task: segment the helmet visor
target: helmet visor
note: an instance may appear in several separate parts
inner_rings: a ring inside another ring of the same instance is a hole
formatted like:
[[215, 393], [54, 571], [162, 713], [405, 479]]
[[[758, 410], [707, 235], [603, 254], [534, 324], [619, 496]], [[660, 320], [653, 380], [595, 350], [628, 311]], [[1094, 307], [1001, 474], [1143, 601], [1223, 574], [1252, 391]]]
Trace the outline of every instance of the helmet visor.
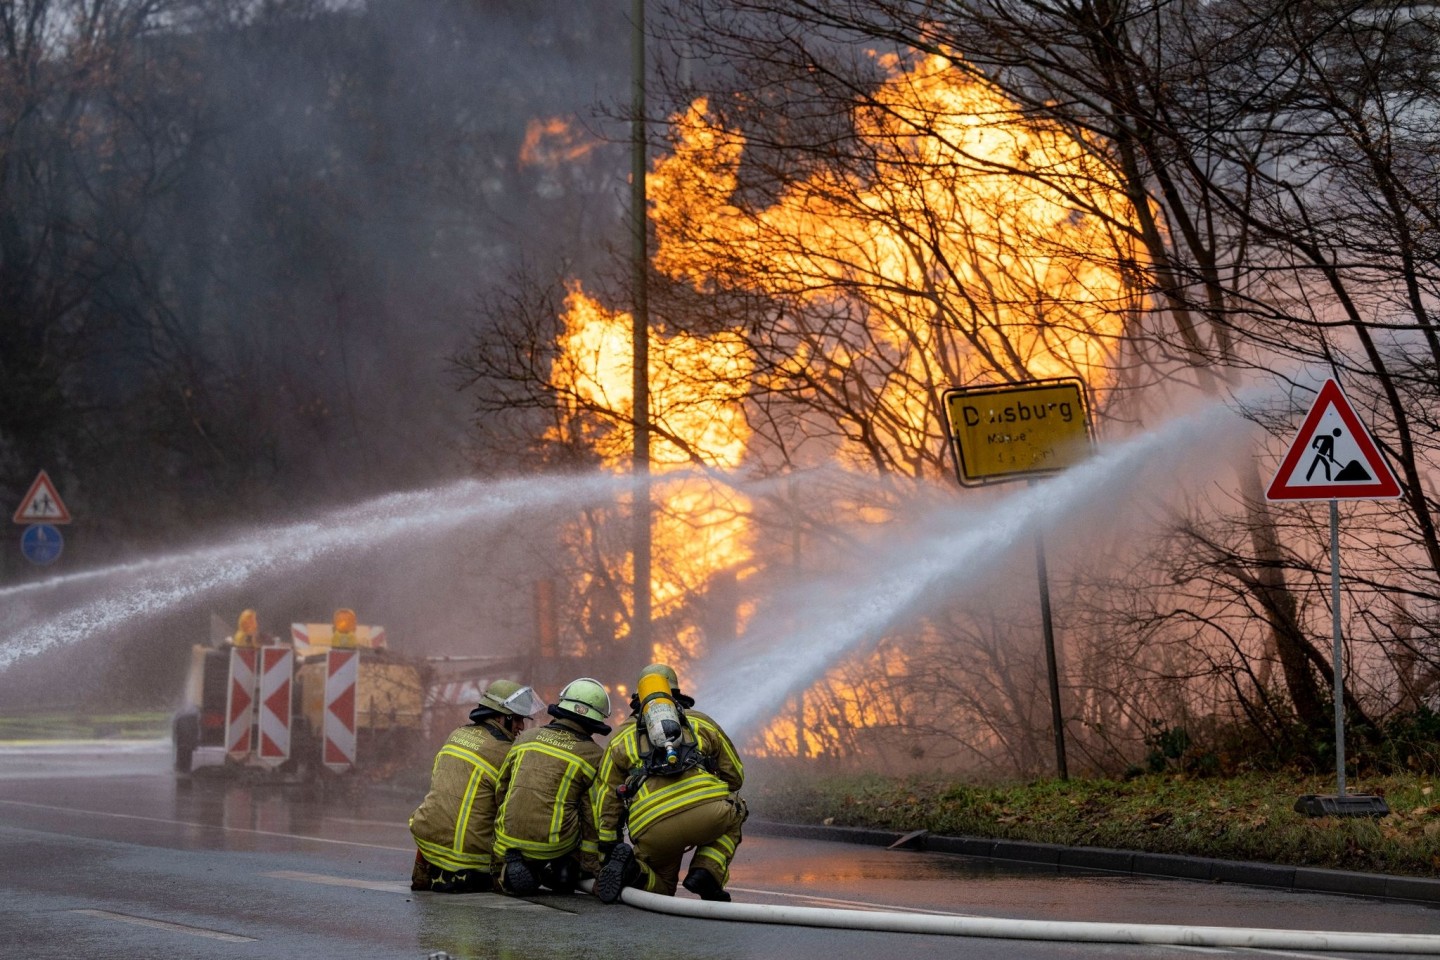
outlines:
[[530, 686], [522, 686], [499, 703], [503, 708], [517, 715], [528, 717], [534, 714], [541, 709], [542, 704]]

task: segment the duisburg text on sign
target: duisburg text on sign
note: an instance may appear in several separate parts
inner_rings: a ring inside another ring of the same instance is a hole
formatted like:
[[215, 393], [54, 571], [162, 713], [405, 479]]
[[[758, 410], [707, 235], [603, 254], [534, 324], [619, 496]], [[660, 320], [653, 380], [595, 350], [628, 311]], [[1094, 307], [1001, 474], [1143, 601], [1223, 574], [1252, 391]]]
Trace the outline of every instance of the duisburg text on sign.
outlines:
[[970, 486], [1056, 473], [1086, 458], [1091, 444], [1085, 386], [1078, 378], [1010, 385], [950, 389], [944, 395], [947, 425], [960, 483]]

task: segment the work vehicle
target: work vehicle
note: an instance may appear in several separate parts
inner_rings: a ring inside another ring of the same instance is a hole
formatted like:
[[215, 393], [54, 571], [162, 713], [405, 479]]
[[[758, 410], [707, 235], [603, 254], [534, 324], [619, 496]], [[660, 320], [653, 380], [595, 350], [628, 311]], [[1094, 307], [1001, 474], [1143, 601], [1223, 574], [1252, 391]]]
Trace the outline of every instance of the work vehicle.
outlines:
[[342, 608], [329, 624], [293, 624], [288, 641], [262, 634], [257, 630], [253, 611], [244, 612], [233, 635], [218, 642], [193, 646], [182, 706], [173, 719], [175, 771], [184, 774], [205, 770], [270, 772], [302, 778], [356, 774], [379, 780], [424, 754], [423, 722], [431, 669], [424, 660], [391, 652], [383, 627], [358, 624], [352, 611]]

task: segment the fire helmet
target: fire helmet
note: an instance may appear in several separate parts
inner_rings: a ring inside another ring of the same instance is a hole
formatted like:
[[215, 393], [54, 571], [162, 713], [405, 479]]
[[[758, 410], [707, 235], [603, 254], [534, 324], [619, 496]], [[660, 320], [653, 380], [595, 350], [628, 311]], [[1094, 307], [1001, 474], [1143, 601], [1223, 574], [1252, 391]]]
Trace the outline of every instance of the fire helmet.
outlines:
[[608, 693], [603, 685], [591, 678], [579, 678], [566, 685], [561, 691], [556, 704], [560, 709], [573, 713], [585, 719], [602, 722], [610, 715], [611, 707]]
[[673, 692], [678, 692], [679, 688], [678, 678], [674, 670], [669, 665], [657, 662], [647, 666], [640, 672], [640, 678], [653, 675], [657, 675], [664, 678], [669, 689]]
[[[680, 689], [677, 675], [673, 668], [664, 663], [656, 662], [645, 667], [640, 674], [641, 681], [648, 676], [659, 676], [664, 678], [676, 703], [683, 709], [688, 709], [694, 706], [695, 702], [693, 698], [685, 695]], [[633, 713], [639, 711], [638, 683], [637, 682], [637, 695], [632, 696], [630, 705]]]
[[480, 717], [496, 713], [510, 716], [529, 717], [539, 709], [540, 704], [531, 687], [506, 679], [499, 679], [492, 682], [481, 696], [476, 708], [470, 714], [472, 721], [477, 721], [477, 713]]

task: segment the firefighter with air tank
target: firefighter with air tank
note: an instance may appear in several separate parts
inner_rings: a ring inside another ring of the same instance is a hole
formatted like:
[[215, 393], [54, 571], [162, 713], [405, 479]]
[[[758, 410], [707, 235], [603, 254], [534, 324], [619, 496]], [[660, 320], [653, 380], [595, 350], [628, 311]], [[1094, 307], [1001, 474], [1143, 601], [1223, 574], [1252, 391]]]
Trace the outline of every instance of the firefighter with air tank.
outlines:
[[[626, 885], [669, 896], [675, 893], [684, 852], [695, 850], [682, 885], [705, 900], [730, 901], [724, 888], [748, 810], [738, 793], [743, 784], [743, 766], [731, 740], [715, 721], [693, 707], [695, 701], [681, 692], [676, 674], [667, 664], [655, 663], [643, 669], [631, 704], [632, 714], [610, 739], [599, 765], [598, 781], [592, 795], [600, 848], [607, 856], [595, 882], [595, 893], [605, 903], [617, 901]], [[621, 840], [627, 830], [631, 843]]]

